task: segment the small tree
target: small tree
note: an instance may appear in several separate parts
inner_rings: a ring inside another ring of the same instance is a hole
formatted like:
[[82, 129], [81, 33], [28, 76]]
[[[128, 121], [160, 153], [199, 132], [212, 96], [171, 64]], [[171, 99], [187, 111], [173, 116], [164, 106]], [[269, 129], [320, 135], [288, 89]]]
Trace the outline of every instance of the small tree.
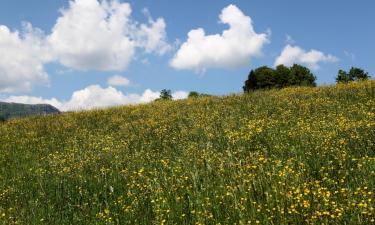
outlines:
[[336, 82], [339, 83], [347, 83], [351, 81], [351, 79], [349, 75], [346, 71], [340, 69], [338, 72], [338, 74], [336, 78]]
[[370, 78], [370, 77], [368, 74], [368, 72], [366, 72], [362, 69], [355, 67], [351, 67], [351, 68], [348, 74], [345, 70], [339, 70], [336, 78], [336, 82], [339, 83], [347, 83], [353, 81], [362, 80], [366, 80]]
[[257, 81], [256, 79], [254, 70], [251, 70], [248, 76], [248, 78], [245, 82], [245, 85], [243, 87], [244, 92], [251, 92], [249, 91], [254, 90], [258, 88], [257, 85]]
[[172, 97], [171, 90], [163, 89], [162, 91], [161, 89], [160, 95], [160, 99], [163, 100], [172, 100]]
[[0, 115], [0, 123], [3, 122], [5, 122], [6, 121], [5, 117]]
[[369, 77], [368, 72], [366, 72], [362, 69], [356, 67], [352, 67], [349, 72], [349, 75], [352, 80], [365, 80], [370, 78], [370, 75]]
[[188, 96], [188, 98], [196, 98], [200, 96], [200, 94], [199, 93], [195, 91], [191, 91]]

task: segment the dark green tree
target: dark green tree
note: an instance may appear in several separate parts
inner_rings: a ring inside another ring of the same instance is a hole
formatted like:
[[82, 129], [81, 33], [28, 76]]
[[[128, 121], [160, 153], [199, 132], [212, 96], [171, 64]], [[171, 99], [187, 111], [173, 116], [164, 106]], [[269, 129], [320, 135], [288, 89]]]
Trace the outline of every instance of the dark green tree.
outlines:
[[246, 92], [251, 92], [249, 91], [257, 89], [257, 83], [254, 70], [251, 70], [248, 76], [248, 78], [245, 82], [245, 85], [243, 87], [243, 91]]
[[288, 86], [311, 86], [315, 87], [316, 85], [316, 78], [308, 68], [297, 64], [294, 64], [290, 69], [289, 79]]
[[244, 92], [249, 92], [253, 90], [260, 89], [277, 88], [281, 88], [289, 86], [316, 86], [316, 78], [310, 70], [306, 67], [296, 64], [289, 68], [283, 65], [276, 66], [276, 69], [270, 68], [266, 66], [260, 67], [254, 70], [251, 70], [245, 83], [243, 87]]
[[163, 100], [172, 100], [172, 97], [171, 90], [163, 89], [162, 91], [161, 89], [160, 95], [160, 99]]
[[256, 87], [258, 88], [265, 89], [269, 88], [276, 87], [276, 81], [275, 70], [266, 66], [265, 66], [257, 68], [254, 72], [256, 81]]
[[3, 122], [5, 122], [6, 121], [5, 117], [0, 115], [0, 123]]
[[365, 80], [370, 78], [369, 74], [362, 69], [360, 68], [355, 67], [351, 67], [350, 71], [348, 72], [347, 72], [343, 70], [339, 70], [336, 78], [336, 82], [339, 83], [347, 83], [353, 81], [361, 80]]
[[200, 96], [200, 94], [199, 93], [195, 91], [191, 91], [188, 96], [188, 98], [196, 98]]
[[290, 74], [290, 69], [287, 67], [283, 65], [278, 65], [276, 68], [275, 73], [275, 77], [277, 86], [281, 88], [288, 86], [289, 86]]
[[366, 73], [363, 69], [355, 67], [352, 67], [349, 72], [349, 76], [351, 79], [352, 80], [365, 80], [370, 78], [370, 76], [369, 76], [367, 71]]
[[338, 72], [338, 74], [336, 78], [336, 82], [339, 83], [347, 83], [351, 81], [352, 81], [350, 76], [349, 75], [346, 71], [340, 69]]

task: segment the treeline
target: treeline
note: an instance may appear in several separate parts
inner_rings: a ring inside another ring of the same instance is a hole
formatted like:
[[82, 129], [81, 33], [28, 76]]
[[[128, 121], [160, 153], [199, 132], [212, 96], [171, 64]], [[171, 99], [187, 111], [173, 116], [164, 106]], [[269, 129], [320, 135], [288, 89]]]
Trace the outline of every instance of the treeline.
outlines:
[[[160, 91], [159, 99], [158, 97], [155, 101], [162, 101], [169, 100], [173, 100], [173, 98], [171, 90], [168, 89], [164, 89]], [[188, 98], [192, 98], [207, 97], [211, 96], [211, 95], [203, 93], [201, 93], [194, 91], [190, 91], [188, 95]]]
[[[292, 65], [294, 66], [288, 67], [281, 65], [277, 66], [275, 69], [265, 66], [260, 67], [254, 70], [251, 70], [246, 81], [245, 82], [243, 88], [244, 92], [250, 92], [259, 89], [282, 88], [290, 86], [307, 86], [316, 87], [316, 76], [306, 67], [296, 64]], [[336, 79], [336, 83], [346, 83], [352, 81], [369, 79], [370, 78], [369, 74], [362, 69], [353, 67], [347, 72], [343, 70], [339, 70]]]
[[[288, 67], [283, 65], [279, 65], [275, 68], [271, 68], [267, 66], [263, 66], [250, 71], [250, 72], [244, 84], [243, 89], [245, 93], [260, 89], [282, 88], [292, 86], [305, 86], [316, 87], [316, 76], [307, 67], [297, 64], [292, 65], [294, 66]], [[347, 72], [340, 69], [336, 77], [336, 83], [347, 83], [353, 81], [370, 79], [368, 78], [372, 77], [367, 72], [360, 68], [353, 67]], [[172, 100], [173, 98], [170, 90], [164, 88], [160, 93], [160, 97], [155, 101], [168, 100]], [[187, 97], [190, 98], [206, 97], [211, 95], [195, 92], [197, 91], [191, 91]]]

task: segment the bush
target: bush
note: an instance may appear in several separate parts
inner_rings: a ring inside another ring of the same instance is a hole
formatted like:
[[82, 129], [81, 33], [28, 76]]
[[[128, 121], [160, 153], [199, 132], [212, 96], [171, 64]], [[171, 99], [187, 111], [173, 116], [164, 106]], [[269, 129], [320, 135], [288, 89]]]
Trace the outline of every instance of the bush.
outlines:
[[200, 96], [200, 94], [199, 93], [195, 91], [191, 91], [188, 96], [188, 98], [196, 98]]
[[212, 96], [212, 95], [201, 93], [195, 91], [191, 91], [188, 96], [188, 98], [193, 98], [204, 97], [208, 97]]

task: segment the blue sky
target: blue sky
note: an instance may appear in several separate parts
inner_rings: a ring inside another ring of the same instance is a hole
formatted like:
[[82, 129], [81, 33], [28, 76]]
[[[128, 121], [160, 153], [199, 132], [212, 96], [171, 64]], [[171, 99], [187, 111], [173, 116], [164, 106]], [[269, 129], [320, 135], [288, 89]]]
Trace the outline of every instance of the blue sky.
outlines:
[[[277, 58], [285, 64], [300, 63], [310, 67], [318, 79], [318, 84], [332, 83], [339, 69], [348, 69], [352, 66], [362, 67], [371, 74], [375, 74], [375, 26], [374, 1], [346, 1], [254, 0], [231, 1], [185, 0], [178, 1], [156, 0], [146, 0], [120, 1], [116, 4], [109, 0], [104, 21], [115, 14], [125, 17], [132, 22], [116, 24], [122, 26], [121, 31], [128, 30], [120, 37], [116, 32], [117, 26], [101, 37], [102, 33], [99, 29], [72, 28], [82, 20], [94, 21], [84, 12], [94, 5], [99, 9], [105, 9], [103, 2], [96, 4], [98, 0], [74, 0], [70, 4], [68, 0], [1, 0], [0, 5], [0, 26], [5, 27], [10, 31], [0, 32], [0, 77], [0, 100], [29, 103], [47, 102], [65, 110], [144, 102], [157, 98], [157, 92], [164, 88], [173, 90], [176, 98], [184, 98], [187, 92], [192, 90], [217, 95], [222, 95], [241, 92], [243, 83], [250, 69], [263, 65], [274, 66]], [[123, 50], [107, 50], [129, 39], [131, 47], [123, 45]], [[204, 34], [196, 32], [194, 40], [188, 41], [188, 33], [199, 28], [204, 29]], [[82, 44], [94, 49], [82, 54], [78, 52]], [[121, 13], [119, 8], [124, 6], [131, 7], [131, 14]], [[231, 30], [230, 26], [234, 27], [229, 39], [221, 34], [225, 30]], [[107, 82], [115, 75], [122, 77], [119, 82]], [[247, 36], [233, 37], [252, 30]], [[5, 40], [13, 40], [11, 49]], [[101, 40], [109, 42], [95, 47]], [[26, 33], [34, 39], [25, 40]], [[17, 62], [14, 67], [9, 66], [9, 62]], [[247, 18], [251, 18], [252, 23], [247, 25]], [[25, 22], [29, 23], [29, 29], [25, 29]], [[109, 63], [101, 66], [99, 61]], [[28, 55], [30, 59], [19, 58]], [[18, 30], [18, 38], [13, 39]], [[58, 24], [58, 19], [64, 21]]]

